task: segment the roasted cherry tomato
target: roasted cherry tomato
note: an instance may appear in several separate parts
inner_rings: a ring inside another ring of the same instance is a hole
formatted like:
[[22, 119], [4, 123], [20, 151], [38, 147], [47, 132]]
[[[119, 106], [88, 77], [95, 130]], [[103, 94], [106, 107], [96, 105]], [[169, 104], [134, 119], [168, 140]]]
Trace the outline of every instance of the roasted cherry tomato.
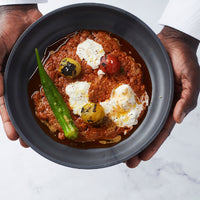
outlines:
[[88, 102], [90, 103], [85, 104], [82, 108], [81, 113], [81, 117], [85, 123], [87, 123], [93, 125], [97, 125], [101, 123], [105, 115], [104, 110], [102, 106], [100, 104], [96, 103]]
[[81, 67], [80, 63], [76, 61], [71, 58], [64, 58], [61, 62], [60, 64], [59, 71], [62, 75], [67, 76], [65, 77], [73, 78], [77, 77], [80, 73], [81, 71]]
[[101, 59], [100, 68], [104, 73], [108, 72], [106, 73], [112, 74], [117, 73], [120, 69], [120, 63], [117, 58], [118, 57], [113, 56], [115, 55], [109, 54], [108, 55], [104, 55]]

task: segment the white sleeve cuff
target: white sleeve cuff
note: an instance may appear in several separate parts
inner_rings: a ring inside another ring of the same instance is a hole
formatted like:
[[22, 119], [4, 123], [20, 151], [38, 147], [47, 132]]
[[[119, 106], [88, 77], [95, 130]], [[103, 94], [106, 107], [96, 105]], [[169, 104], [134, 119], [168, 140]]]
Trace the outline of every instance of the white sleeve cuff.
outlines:
[[160, 24], [169, 26], [187, 34], [199, 40], [200, 40], [200, 1], [198, 0], [189, 0], [185, 1], [181, 0], [170, 0], [162, 16], [159, 21]]
[[31, 4], [44, 3], [48, 1], [49, 0], [0, 0], [0, 6], [4, 5], [8, 5], [23, 4]]

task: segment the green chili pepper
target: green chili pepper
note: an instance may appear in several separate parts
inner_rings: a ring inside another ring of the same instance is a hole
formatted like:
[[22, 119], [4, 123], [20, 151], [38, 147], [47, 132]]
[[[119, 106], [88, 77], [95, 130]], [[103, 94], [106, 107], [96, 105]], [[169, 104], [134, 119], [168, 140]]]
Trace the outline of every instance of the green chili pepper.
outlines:
[[46, 72], [41, 62], [41, 61], [37, 48], [35, 50], [38, 66], [41, 83], [43, 87], [46, 97], [53, 112], [56, 118], [63, 130], [66, 137], [70, 139], [75, 139], [78, 135], [78, 130], [76, 126], [75, 126], [70, 114], [69, 110], [62, 97], [58, 90], [51, 79]]

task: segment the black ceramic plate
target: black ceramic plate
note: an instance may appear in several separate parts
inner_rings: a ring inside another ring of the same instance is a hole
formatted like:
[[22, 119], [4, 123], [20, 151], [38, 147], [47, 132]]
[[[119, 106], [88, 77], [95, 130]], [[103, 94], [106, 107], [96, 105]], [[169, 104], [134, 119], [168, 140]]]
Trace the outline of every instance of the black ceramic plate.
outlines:
[[[173, 96], [173, 77], [172, 70], [169, 59], [164, 48], [155, 34], [143, 22], [133, 15], [121, 9], [106, 5], [98, 4], [76, 4], [58, 9], [43, 17], [26, 30], [17, 42], [10, 55], [7, 64], [5, 74], [5, 100], [9, 115], [17, 131], [24, 141], [37, 152], [48, 159], [60, 164], [71, 167], [89, 169], [107, 167], [119, 163], [128, 159], [142, 151], [156, 136], [160, 131], [165, 122], [169, 112]], [[37, 65], [34, 50], [37, 46], [42, 57], [46, 47], [70, 33], [81, 29], [104, 30], [114, 33], [128, 41], [139, 53], [146, 63], [151, 77], [152, 85], [152, 96], [150, 105], [145, 119], [136, 131], [129, 138], [114, 146], [109, 148], [100, 148], [84, 150], [69, 147], [56, 142], [44, 133], [34, 118], [29, 105], [27, 89], [29, 79]]]

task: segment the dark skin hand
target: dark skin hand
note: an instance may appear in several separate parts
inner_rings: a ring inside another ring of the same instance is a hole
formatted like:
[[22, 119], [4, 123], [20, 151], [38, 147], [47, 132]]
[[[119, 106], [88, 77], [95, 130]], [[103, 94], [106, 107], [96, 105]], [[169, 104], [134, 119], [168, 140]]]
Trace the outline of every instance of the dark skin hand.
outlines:
[[126, 161], [126, 165], [131, 168], [138, 166], [141, 161], [146, 161], [152, 158], [157, 151], [170, 134], [173, 128], [176, 123], [181, 123], [187, 114], [195, 108], [197, 104], [197, 101], [200, 89], [200, 70], [199, 65], [197, 59], [196, 53], [199, 43], [199, 41], [181, 32], [169, 27], [164, 27], [162, 31], [158, 35], [158, 36], [166, 49], [170, 57], [174, 72], [175, 85], [174, 86], [175, 88], [173, 104], [169, 115], [165, 125], [159, 134], [153, 142], [145, 149], [140, 153], [134, 157]]
[[12, 48], [16, 41], [23, 32], [34, 22], [42, 16], [42, 15], [38, 9], [36, 4], [32, 5], [22, 5], [4, 6], [0, 6], [0, 28], [1, 26], [0, 33], [0, 113], [4, 127], [7, 137], [11, 140], [15, 140], [19, 139], [20, 143], [23, 147], [28, 147], [25, 142], [21, 139], [13, 126], [8, 115], [5, 105], [4, 99], [3, 76], [3, 75], [5, 68], [5, 64], [8, 56]]

